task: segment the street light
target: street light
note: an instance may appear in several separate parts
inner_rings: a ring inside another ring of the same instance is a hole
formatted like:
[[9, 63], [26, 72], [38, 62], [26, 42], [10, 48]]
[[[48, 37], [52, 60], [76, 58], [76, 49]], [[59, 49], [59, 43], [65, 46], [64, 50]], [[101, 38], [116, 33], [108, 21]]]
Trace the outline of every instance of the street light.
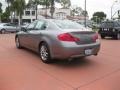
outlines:
[[38, 12], [37, 14], [38, 10], [38, 6], [37, 1], [35, 5], [36, 13], [36, 21], [38, 18]]
[[84, 17], [85, 17], [84, 22], [85, 28], [86, 26], [86, 11], [87, 13], [86, 8], [86, 0], [85, 1], [85, 13]]
[[55, 9], [55, 5], [54, 7], [55, 3], [55, 0], [51, 0], [51, 10], [50, 8], [51, 17], [53, 20], [53, 16]]
[[111, 7], [111, 20], [112, 18], [113, 10], [112, 12], [113, 8], [113, 5], [114, 7], [115, 3], [119, 2], [117, 1], [118, 0], [114, 1]]

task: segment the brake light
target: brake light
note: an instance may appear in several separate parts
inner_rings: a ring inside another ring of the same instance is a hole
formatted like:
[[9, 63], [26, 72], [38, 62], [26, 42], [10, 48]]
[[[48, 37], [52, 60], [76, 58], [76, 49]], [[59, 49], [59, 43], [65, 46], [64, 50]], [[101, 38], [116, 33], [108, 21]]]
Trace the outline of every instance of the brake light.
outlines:
[[98, 37], [98, 33], [97, 33], [93, 36], [93, 40], [96, 42], [99, 38]]
[[80, 39], [69, 34], [69, 33], [66, 33], [58, 35], [58, 39], [61, 41], [76, 42], [81, 40]]

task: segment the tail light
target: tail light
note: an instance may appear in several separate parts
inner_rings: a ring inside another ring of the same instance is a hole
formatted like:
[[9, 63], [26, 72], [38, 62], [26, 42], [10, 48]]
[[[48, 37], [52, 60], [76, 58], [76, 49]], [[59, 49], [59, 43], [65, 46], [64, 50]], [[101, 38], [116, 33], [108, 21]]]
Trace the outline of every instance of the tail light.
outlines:
[[69, 33], [66, 33], [58, 35], [58, 39], [61, 41], [76, 42], [81, 40], [80, 39], [69, 34]]
[[93, 34], [93, 40], [96, 42], [99, 38], [98, 39], [98, 34], [97, 32], [94, 36]]

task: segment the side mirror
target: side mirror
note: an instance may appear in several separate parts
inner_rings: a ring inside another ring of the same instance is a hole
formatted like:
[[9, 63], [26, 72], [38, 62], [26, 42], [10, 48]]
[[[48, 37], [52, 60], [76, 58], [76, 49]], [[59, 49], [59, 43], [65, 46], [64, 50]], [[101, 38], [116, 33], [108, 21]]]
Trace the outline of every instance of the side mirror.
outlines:
[[47, 28], [46, 24], [45, 26], [44, 24], [41, 29], [44, 30]]
[[23, 27], [21, 27], [21, 31], [27, 32], [27, 28]]

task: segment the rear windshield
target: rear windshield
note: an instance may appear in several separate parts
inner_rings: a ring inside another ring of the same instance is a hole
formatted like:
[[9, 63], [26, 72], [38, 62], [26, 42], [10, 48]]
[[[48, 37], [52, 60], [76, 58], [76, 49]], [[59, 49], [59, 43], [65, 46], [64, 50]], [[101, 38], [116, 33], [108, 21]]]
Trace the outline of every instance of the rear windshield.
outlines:
[[85, 27], [75, 22], [68, 20], [55, 20], [53, 21], [59, 28], [64, 29], [84, 29]]

